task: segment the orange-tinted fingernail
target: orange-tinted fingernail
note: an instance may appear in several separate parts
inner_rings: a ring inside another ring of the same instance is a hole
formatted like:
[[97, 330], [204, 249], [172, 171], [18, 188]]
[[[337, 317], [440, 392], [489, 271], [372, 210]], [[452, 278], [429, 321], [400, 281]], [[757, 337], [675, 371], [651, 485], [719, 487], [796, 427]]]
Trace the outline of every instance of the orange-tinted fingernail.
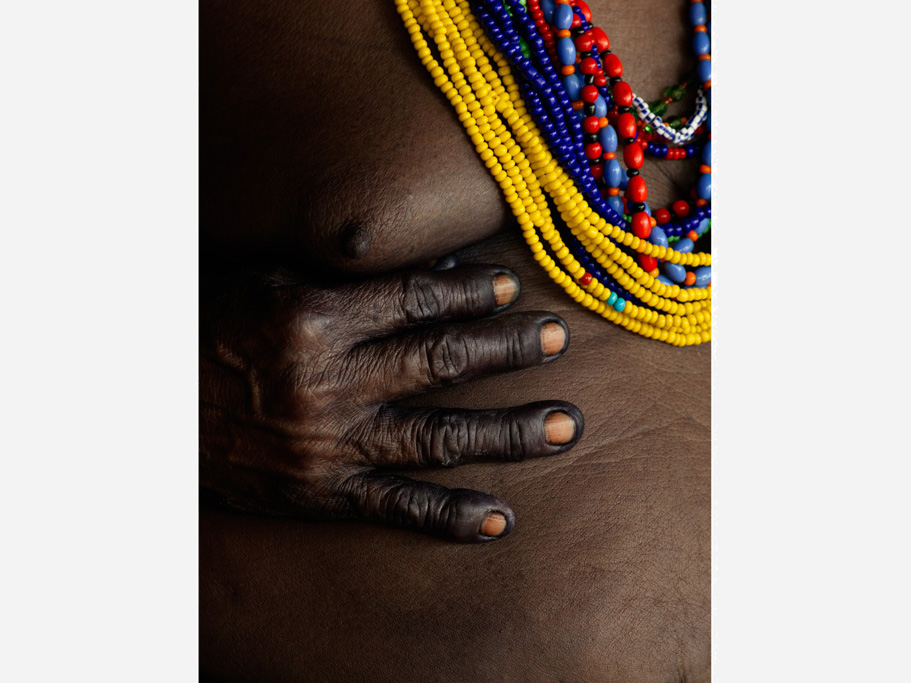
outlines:
[[494, 278], [493, 283], [495, 298], [497, 306], [501, 306], [514, 301], [518, 293], [518, 285], [514, 278], [505, 274], [500, 274]]
[[479, 528], [480, 533], [487, 536], [496, 537], [501, 535], [505, 530], [507, 525], [507, 521], [504, 515], [498, 512], [489, 512]]
[[547, 357], [558, 353], [564, 349], [566, 342], [566, 333], [563, 327], [559, 323], [551, 322], [543, 326], [541, 330], [541, 342], [543, 352]]
[[571, 441], [575, 437], [576, 426], [575, 422], [570, 415], [561, 411], [555, 411], [546, 416], [544, 423], [545, 431], [545, 439], [548, 444], [555, 445], [565, 444]]

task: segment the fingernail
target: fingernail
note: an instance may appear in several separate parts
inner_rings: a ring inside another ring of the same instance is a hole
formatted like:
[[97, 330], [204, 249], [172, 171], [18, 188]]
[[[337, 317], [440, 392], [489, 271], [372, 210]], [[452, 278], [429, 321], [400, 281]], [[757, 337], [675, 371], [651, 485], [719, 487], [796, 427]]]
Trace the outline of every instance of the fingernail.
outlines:
[[500, 274], [494, 278], [493, 283], [495, 298], [497, 306], [502, 306], [515, 300], [518, 293], [518, 284], [513, 277], [506, 274]]
[[479, 531], [483, 535], [494, 537], [498, 537], [505, 531], [507, 524], [506, 518], [502, 513], [496, 512], [489, 512], [481, 524]]
[[548, 444], [555, 445], [560, 445], [568, 443], [574, 439], [576, 428], [576, 424], [572, 417], [566, 413], [561, 411], [555, 411], [546, 416], [544, 423], [545, 431], [545, 439]]
[[541, 330], [541, 342], [543, 352], [547, 357], [558, 353], [564, 349], [566, 342], [566, 333], [563, 327], [559, 324], [555, 322], [550, 322], [543, 326]]

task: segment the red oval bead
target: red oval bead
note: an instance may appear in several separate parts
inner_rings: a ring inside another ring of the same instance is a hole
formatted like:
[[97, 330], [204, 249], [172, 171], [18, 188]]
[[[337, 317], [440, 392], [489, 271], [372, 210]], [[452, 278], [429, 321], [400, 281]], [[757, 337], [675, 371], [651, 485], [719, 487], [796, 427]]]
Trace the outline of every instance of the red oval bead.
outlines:
[[655, 257], [644, 254], [639, 254], [638, 258], [640, 265], [646, 272], [650, 272], [656, 268], [657, 268], [657, 260]]
[[600, 55], [604, 53], [610, 48], [610, 42], [605, 32], [599, 27], [594, 27], [590, 30], [598, 47]]
[[583, 119], [582, 123], [582, 127], [585, 132], [591, 134], [598, 133], [601, 127], [600, 120], [594, 116], [590, 116]]
[[623, 139], [635, 138], [636, 134], [636, 122], [634, 117], [630, 112], [626, 112], [617, 117], [617, 132], [619, 137]]
[[586, 52], [590, 51], [595, 42], [593, 37], [587, 32], [575, 38], [575, 46], [578, 52]]
[[627, 168], [631, 168], [638, 169], [642, 168], [644, 157], [641, 146], [637, 144], [629, 144], [624, 147], [623, 156]]
[[582, 73], [588, 75], [595, 74], [598, 69], [597, 62], [592, 57], [588, 57], [581, 60], [577, 68]]
[[[646, 239], [649, 237], [651, 230], [651, 224], [649, 216], [644, 212], [636, 212], [631, 218], [630, 224], [633, 232], [636, 236], [642, 239]], [[633, 178], [630, 182], [632, 185]]]
[[591, 166], [591, 172], [592, 176], [595, 180], [599, 180], [603, 176], [604, 164], [602, 163], [598, 163]]
[[571, 29], [577, 28], [581, 27], [581, 19], [574, 11], [572, 17]]
[[594, 80], [594, 84], [599, 87], [607, 85], [607, 78], [602, 75], [596, 75]]
[[584, 0], [576, 0], [575, 5], [577, 7], [580, 9], [585, 19], [588, 23], [592, 23], [592, 14], [587, 4]]
[[597, 142], [585, 145], [585, 152], [586, 156], [590, 159], [595, 159], [601, 156], [602, 150], [602, 146]]
[[621, 77], [623, 72], [622, 62], [616, 54], [612, 53], [603, 58], [602, 62], [605, 75], [609, 77]]
[[590, 284], [593, 278], [590, 273], [586, 272], [580, 279], [579, 281], [581, 285], [586, 286]]
[[629, 178], [625, 195], [628, 200], [634, 202], [645, 202], [647, 199], [647, 189], [644, 179], [640, 176], [635, 176]]
[[586, 85], [581, 88], [580, 94], [581, 98], [584, 102], [590, 103], [594, 103], [598, 98], [599, 94], [597, 87], [593, 85]]
[[678, 217], [682, 217], [686, 216], [689, 212], [689, 205], [686, 201], [682, 200], [678, 200], [673, 203], [671, 208]]
[[660, 225], [664, 225], [670, 221], [670, 212], [666, 209], [662, 208], [654, 211], [654, 216], [659, 226]]
[[615, 82], [611, 92], [616, 106], [628, 107], [632, 105], [633, 99], [633, 95], [631, 87], [624, 81]]

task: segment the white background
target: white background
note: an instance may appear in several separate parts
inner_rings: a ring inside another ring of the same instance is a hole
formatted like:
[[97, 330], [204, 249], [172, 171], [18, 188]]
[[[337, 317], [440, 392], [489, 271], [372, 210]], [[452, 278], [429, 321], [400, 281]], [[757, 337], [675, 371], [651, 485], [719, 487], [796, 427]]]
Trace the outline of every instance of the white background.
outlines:
[[[197, 677], [196, 300], [197, 278], [197, 6], [191, 2], [109, 2], [5, 4], [0, 23], [0, 393], [3, 639], [0, 676], [6, 680], [193, 680]], [[911, 226], [906, 165], [907, 23], [872, 3], [830, 4], [801, 0], [785, 4], [713, 3], [713, 255], [713, 678], [718, 681], [907, 681], [909, 476], [908, 254], [904, 237]]]

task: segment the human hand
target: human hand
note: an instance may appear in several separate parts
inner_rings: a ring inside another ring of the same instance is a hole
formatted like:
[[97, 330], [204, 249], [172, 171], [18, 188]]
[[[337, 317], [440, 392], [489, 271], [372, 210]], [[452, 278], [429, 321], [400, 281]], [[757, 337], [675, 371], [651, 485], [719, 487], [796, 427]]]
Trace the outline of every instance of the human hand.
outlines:
[[221, 502], [246, 510], [316, 519], [358, 519], [419, 530], [461, 541], [478, 542], [506, 536], [514, 525], [514, 513], [503, 500], [474, 490], [452, 489], [383, 472], [391, 468], [446, 467], [482, 460], [513, 461], [561, 453], [573, 447], [581, 435], [584, 421], [578, 407], [562, 401], [545, 401], [501, 410], [466, 410], [404, 407], [391, 402], [432, 388], [466, 381], [478, 376], [536, 366], [560, 358], [569, 341], [565, 322], [546, 311], [500, 314], [519, 296], [518, 277], [499, 266], [469, 266], [442, 271], [417, 271], [329, 289], [308, 285], [286, 272], [247, 277], [220, 291], [218, 298], [203, 303], [200, 363], [200, 483]]

